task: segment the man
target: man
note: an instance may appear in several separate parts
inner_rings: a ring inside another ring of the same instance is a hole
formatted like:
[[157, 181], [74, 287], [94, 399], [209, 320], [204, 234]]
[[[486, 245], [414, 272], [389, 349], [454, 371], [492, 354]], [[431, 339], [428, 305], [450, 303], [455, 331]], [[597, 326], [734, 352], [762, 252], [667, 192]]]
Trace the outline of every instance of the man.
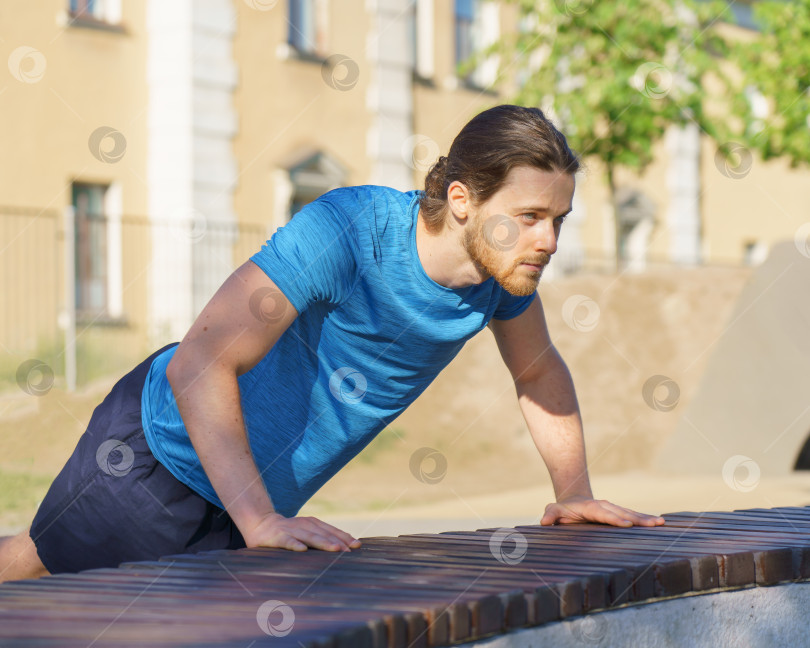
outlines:
[[255, 255], [231, 275], [206, 306], [180, 344], [159, 351], [124, 377], [96, 411], [73, 456], [53, 484], [30, 529], [0, 546], [0, 579], [29, 577], [205, 549], [267, 546], [293, 549], [351, 550], [361, 544], [348, 534], [316, 518], [295, 516], [306, 500], [408, 406], [473, 335], [489, 325], [515, 381], [520, 407], [552, 478], [557, 501], [546, 508], [541, 524], [593, 521], [623, 526], [663, 524], [664, 520], [593, 499], [587, 473], [581, 421], [570, 373], [550, 341], [537, 288], [543, 269], [556, 250], [561, 225], [571, 206], [578, 162], [563, 137], [538, 109], [502, 105], [479, 114], [462, 129], [448, 153], [428, 173], [425, 192], [402, 193], [385, 187], [351, 187], [332, 191], [302, 210]]

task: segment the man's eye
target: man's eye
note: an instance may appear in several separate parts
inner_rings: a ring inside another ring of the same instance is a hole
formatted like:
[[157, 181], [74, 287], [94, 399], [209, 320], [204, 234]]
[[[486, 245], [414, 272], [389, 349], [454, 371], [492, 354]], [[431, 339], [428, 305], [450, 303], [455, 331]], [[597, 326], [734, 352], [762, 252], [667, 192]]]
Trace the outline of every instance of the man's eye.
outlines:
[[567, 216], [568, 215], [564, 215], [557, 217], [555, 220], [555, 225], [560, 226], [566, 220]]
[[522, 218], [526, 221], [532, 222], [532, 221], [536, 220], [536, 215], [532, 213], [526, 213], [521, 215]]

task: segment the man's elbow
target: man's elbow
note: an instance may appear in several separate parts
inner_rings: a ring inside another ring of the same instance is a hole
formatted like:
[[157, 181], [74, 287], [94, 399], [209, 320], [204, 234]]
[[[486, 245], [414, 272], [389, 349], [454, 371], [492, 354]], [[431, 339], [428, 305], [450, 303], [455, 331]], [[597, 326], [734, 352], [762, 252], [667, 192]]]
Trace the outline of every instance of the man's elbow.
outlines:
[[514, 381], [517, 386], [538, 384], [561, 372], [568, 373], [567, 366], [562, 358], [556, 348], [552, 345], [538, 358], [524, 369], [519, 375], [514, 376]]
[[[189, 351], [188, 344], [181, 343], [176, 350], [166, 368], [166, 378], [173, 391], [176, 393], [183, 390], [199, 373], [200, 369], [196, 365], [200, 358], [199, 354]], [[197, 362], [193, 361], [196, 357]]]
[[166, 378], [175, 395], [190, 389], [192, 385], [196, 386], [213, 381], [226, 381], [235, 380], [240, 373], [227, 354], [218, 349], [213, 348], [207, 345], [186, 340], [178, 346], [166, 369]]

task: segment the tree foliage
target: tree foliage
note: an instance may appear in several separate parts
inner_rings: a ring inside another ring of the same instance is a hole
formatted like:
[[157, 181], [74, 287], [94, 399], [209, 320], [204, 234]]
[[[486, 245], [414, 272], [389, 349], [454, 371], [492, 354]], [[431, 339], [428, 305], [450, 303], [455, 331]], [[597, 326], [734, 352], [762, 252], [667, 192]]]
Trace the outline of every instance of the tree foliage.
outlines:
[[[750, 43], [738, 43], [735, 48], [735, 59], [739, 62], [749, 88], [757, 91], [738, 96], [737, 108], [747, 125], [746, 143], [760, 153], [763, 158], [786, 157], [793, 166], [810, 162], [810, 0], [772, 1], [754, 4], [754, 18], [762, 33]], [[764, 101], [756, 102], [757, 92]]]
[[722, 79], [718, 64], [729, 48], [713, 27], [724, 11], [716, 5], [685, 0], [625, 0], [616, 3], [591, 0], [516, 0], [522, 28], [498, 45], [502, 74], [510, 76], [517, 84], [513, 102], [550, 109], [574, 150], [584, 156], [593, 156], [605, 163], [611, 184], [614, 167], [621, 166], [640, 172], [653, 160], [653, 147], [671, 124], [696, 123], [706, 134], [723, 139], [725, 125], [708, 117], [704, 108], [704, 79], [711, 73]]

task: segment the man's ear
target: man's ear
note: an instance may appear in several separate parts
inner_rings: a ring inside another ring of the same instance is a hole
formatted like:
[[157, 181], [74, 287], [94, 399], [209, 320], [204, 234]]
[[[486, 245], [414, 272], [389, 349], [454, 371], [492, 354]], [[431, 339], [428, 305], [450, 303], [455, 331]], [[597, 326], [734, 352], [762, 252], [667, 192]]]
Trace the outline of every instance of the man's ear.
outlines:
[[452, 215], [462, 220], [468, 217], [471, 204], [471, 199], [467, 187], [459, 181], [454, 181], [448, 186], [447, 195], [447, 202]]

